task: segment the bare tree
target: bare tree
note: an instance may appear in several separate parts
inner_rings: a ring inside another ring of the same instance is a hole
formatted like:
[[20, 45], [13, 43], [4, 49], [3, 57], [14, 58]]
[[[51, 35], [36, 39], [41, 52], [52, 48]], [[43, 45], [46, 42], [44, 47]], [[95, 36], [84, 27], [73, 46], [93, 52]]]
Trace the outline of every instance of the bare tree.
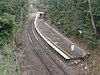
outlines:
[[95, 25], [93, 17], [91, 4], [91, 0], [88, 0], [89, 10], [91, 20], [91, 24], [92, 23], [95, 35], [97, 35], [96, 25]]

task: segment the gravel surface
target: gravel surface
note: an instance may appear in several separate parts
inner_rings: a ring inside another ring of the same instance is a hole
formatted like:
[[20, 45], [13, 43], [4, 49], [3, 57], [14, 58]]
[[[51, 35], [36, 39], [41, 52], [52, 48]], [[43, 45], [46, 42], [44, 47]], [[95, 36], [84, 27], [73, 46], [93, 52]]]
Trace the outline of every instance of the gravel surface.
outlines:
[[28, 26], [26, 26], [23, 28], [23, 32], [22, 37], [25, 48], [24, 46], [24, 53], [22, 59], [20, 63], [20, 68], [22, 71], [23, 75], [25, 74], [26, 75], [50, 75], [49, 71], [47, 70], [46, 69], [46, 68], [41, 61], [35, 52], [31, 44], [27, 35], [28, 33]]
[[42, 39], [41, 38], [36, 31], [34, 27], [34, 20], [31, 20], [28, 25], [24, 26], [22, 32], [22, 38], [24, 45], [24, 51], [22, 59], [20, 62], [20, 70], [21, 70], [23, 75], [78, 75], [71, 69], [73, 68], [68, 67], [67, 63], [63, 62], [64, 59], [54, 50]]

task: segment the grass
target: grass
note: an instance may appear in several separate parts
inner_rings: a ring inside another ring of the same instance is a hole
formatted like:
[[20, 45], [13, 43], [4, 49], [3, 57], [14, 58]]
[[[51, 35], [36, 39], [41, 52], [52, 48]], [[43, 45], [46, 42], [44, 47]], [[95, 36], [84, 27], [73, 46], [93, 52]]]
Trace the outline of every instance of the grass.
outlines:
[[15, 53], [12, 49], [11, 47], [6, 45], [7, 46], [4, 46], [1, 50], [0, 48], [1, 53], [3, 56], [3, 57], [0, 61], [0, 75], [19, 75], [18, 72], [18, 64], [20, 53]]

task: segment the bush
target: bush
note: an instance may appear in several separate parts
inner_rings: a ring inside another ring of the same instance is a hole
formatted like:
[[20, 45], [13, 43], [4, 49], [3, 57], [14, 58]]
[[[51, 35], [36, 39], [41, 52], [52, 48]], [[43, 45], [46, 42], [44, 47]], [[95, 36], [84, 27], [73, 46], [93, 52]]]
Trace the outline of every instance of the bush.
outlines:
[[7, 43], [11, 42], [12, 37], [14, 36], [14, 31], [13, 33], [14, 29], [18, 28], [19, 25], [15, 22], [15, 20], [14, 16], [7, 13], [3, 13], [5, 14], [1, 17], [0, 18], [0, 45], [9, 44]]

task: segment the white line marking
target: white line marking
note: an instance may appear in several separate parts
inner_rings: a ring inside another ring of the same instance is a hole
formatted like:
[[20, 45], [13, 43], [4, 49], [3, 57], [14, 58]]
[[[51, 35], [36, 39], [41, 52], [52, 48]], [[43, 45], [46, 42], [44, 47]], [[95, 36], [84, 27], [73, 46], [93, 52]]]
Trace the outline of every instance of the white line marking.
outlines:
[[55, 32], [66, 40], [70, 43], [74, 45], [75, 46], [77, 46], [77, 48], [79, 48], [82, 52], [83, 50], [83, 57], [86, 56], [86, 52], [81, 48], [79, 47], [74, 43], [70, 41], [70, 40], [66, 38], [58, 32], [52, 28], [52, 29], [51, 28], [46, 22], [45, 23], [44, 21], [45, 25]]
[[52, 47], [60, 54], [66, 59], [70, 59], [70, 57], [68, 56], [58, 48], [53, 44], [46, 38], [44, 37], [38, 29], [36, 25], [37, 25], [37, 22], [36, 22], [38, 18], [38, 16], [37, 14], [34, 22], [35, 26], [35, 27], [37, 31], [44, 40]]

